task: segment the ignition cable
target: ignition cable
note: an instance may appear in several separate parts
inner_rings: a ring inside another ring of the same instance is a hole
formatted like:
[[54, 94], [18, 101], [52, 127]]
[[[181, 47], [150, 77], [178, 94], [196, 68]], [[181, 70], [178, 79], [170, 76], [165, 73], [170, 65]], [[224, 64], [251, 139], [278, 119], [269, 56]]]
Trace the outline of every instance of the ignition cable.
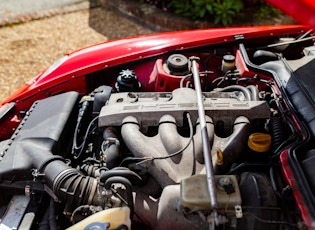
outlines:
[[[97, 116], [90, 122], [85, 133], [84, 138], [83, 136], [83, 141], [80, 146], [77, 146], [77, 137], [76, 132], [77, 134], [77, 127], [76, 129], [74, 138], [73, 142], [73, 146], [72, 153], [74, 155], [74, 159], [78, 159], [82, 153], [88, 136], [90, 132], [90, 130], [95, 121], [98, 119], [98, 116]], [[79, 153], [75, 153], [78, 151], [79, 149]], [[78, 128], [78, 125], [77, 126]]]

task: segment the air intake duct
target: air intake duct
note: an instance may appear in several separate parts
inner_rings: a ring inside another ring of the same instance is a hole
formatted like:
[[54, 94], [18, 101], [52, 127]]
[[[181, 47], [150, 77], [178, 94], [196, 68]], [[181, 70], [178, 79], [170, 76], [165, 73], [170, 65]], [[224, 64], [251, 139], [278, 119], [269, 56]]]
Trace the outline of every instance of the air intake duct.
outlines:
[[77, 112], [75, 108], [78, 100], [78, 93], [74, 92], [68, 92], [35, 102], [30, 109], [20, 125], [2, 150], [0, 150], [0, 179], [14, 178], [18, 180], [32, 179], [36, 177], [45, 183], [58, 199], [64, 201], [69, 207], [76, 207], [77, 205], [93, 203], [92, 198], [95, 198], [97, 183], [96, 179], [82, 175], [79, 171], [67, 165], [63, 156], [66, 152], [71, 150], [65, 148], [70, 141], [67, 137], [71, 136], [75, 125], [76, 120], [75, 115]]

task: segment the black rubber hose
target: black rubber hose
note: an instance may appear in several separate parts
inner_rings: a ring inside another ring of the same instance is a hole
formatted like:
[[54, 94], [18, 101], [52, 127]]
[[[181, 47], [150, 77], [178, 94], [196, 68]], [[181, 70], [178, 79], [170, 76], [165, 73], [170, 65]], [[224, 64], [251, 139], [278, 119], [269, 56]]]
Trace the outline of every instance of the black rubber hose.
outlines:
[[50, 230], [57, 230], [56, 216], [55, 211], [55, 204], [53, 200], [53, 199], [50, 200], [49, 209], [49, 218], [48, 218]]
[[104, 141], [102, 144], [102, 154], [105, 155], [106, 155], [106, 167], [110, 169], [114, 168], [115, 166], [119, 165], [120, 159], [119, 161], [120, 155], [120, 144], [118, 138], [116, 134], [117, 132], [115, 128], [113, 127], [108, 127], [104, 130], [103, 135]]
[[95, 177], [96, 173], [96, 171], [97, 171], [99, 167], [94, 165], [84, 164], [82, 166], [81, 164], [80, 171], [82, 172], [86, 175]]
[[110, 144], [106, 149], [106, 164], [107, 168], [111, 169], [118, 165], [119, 165], [119, 156], [120, 158], [119, 150], [119, 146], [115, 144]]
[[119, 169], [115, 169], [109, 170], [101, 173], [100, 178], [99, 177], [100, 184], [104, 184], [106, 181], [108, 179], [112, 177], [117, 177], [115, 176], [127, 178], [133, 185], [138, 185], [142, 182], [142, 178], [136, 173], [126, 168], [119, 167]]
[[42, 219], [41, 222], [38, 223], [38, 228], [36, 229], [41, 230], [50, 230], [49, 223], [48, 218], [49, 220], [49, 213], [50, 211], [48, 207], [47, 210], [46, 210]]
[[285, 136], [285, 134], [284, 125], [280, 117], [271, 117], [270, 120], [270, 126], [272, 137], [272, 150], [273, 152], [284, 142], [286, 134]]
[[255, 63], [258, 64], [262, 64], [269, 61], [273, 61], [278, 59], [278, 58], [277, 54], [274, 53], [269, 51], [263, 50], [257, 50], [253, 55], [254, 60], [255, 58]]
[[56, 216], [55, 213], [55, 205], [53, 199], [50, 199], [50, 202], [48, 208], [47, 208], [45, 213], [43, 217], [41, 222], [38, 225], [38, 229], [41, 230], [57, 230]]
[[85, 175], [90, 176], [95, 178], [99, 177], [103, 170], [104, 171], [109, 170], [105, 167], [101, 167], [100, 165], [93, 165], [86, 163], [85, 163], [80, 167], [80, 171]]
[[124, 185], [126, 190], [126, 196], [127, 194], [126, 200], [127, 204], [130, 209], [130, 216], [131, 220], [133, 219], [134, 211], [134, 205], [132, 191], [132, 185], [130, 181], [126, 178], [119, 176], [115, 176], [108, 178], [105, 182], [105, 189], [110, 189], [112, 184], [117, 183]]

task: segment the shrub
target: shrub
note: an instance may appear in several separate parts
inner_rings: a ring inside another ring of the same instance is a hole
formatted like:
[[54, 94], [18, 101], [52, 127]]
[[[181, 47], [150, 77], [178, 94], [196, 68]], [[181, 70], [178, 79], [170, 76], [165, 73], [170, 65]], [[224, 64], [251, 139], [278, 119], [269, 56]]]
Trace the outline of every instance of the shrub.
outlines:
[[234, 18], [241, 15], [244, 5], [253, 9], [255, 9], [254, 16], [258, 18], [262, 18], [266, 16], [273, 16], [279, 14], [279, 11], [267, 5], [261, 0], [140, 0], [141, 2], [145, 2], [150, 4], [155, 5], [161, 9], [170, 11], [193, 20], [212, 20], [216, 25], [220, 24], [225, 26], [231, 24], [232, 24]]
[[172, 9], [173, 9], [175, 13], [189, 18], [194, 20], [201, 19], [214, 20], [214, 24], [220, 24], [227, 25], [232, 23], [233, 18], [243, 7], [241, 0], [184, 0], [180, 1], [176, 0], [171, 0], [167, 6]]
[[232, 23], [233, 22], [233, 18], [243, 9], [243, 5], [241, 1], [239, 0], [232, 0], [234, 1], [228, 0], [223, 0], [221, 1], [219, 0], [213, 3], [215, 15], [214, 13], [214, 23], [217, 24], [222, 23], [223, 25], [227, 25]]
[[280, 11], [277, 9], [266, 4], [261, 4], [257, 11], [255, 12], [254, 16], [258, 18], [259, 19], [261, 19], [265, 17], [276, 16], [280, 14]]

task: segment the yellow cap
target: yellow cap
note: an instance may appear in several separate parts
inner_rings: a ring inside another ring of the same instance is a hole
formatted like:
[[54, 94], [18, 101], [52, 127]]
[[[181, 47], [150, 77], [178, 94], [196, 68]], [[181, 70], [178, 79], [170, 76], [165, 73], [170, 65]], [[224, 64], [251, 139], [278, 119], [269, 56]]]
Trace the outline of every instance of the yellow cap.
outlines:
[[253, 150], [253, 151], [260, 152], [264, 152], [268, 151], [271, 145], [271, 141], [272, 141], [271, 135], [262, 133], [254, 133], [249, 136], [248, 143], [249, 148]]

